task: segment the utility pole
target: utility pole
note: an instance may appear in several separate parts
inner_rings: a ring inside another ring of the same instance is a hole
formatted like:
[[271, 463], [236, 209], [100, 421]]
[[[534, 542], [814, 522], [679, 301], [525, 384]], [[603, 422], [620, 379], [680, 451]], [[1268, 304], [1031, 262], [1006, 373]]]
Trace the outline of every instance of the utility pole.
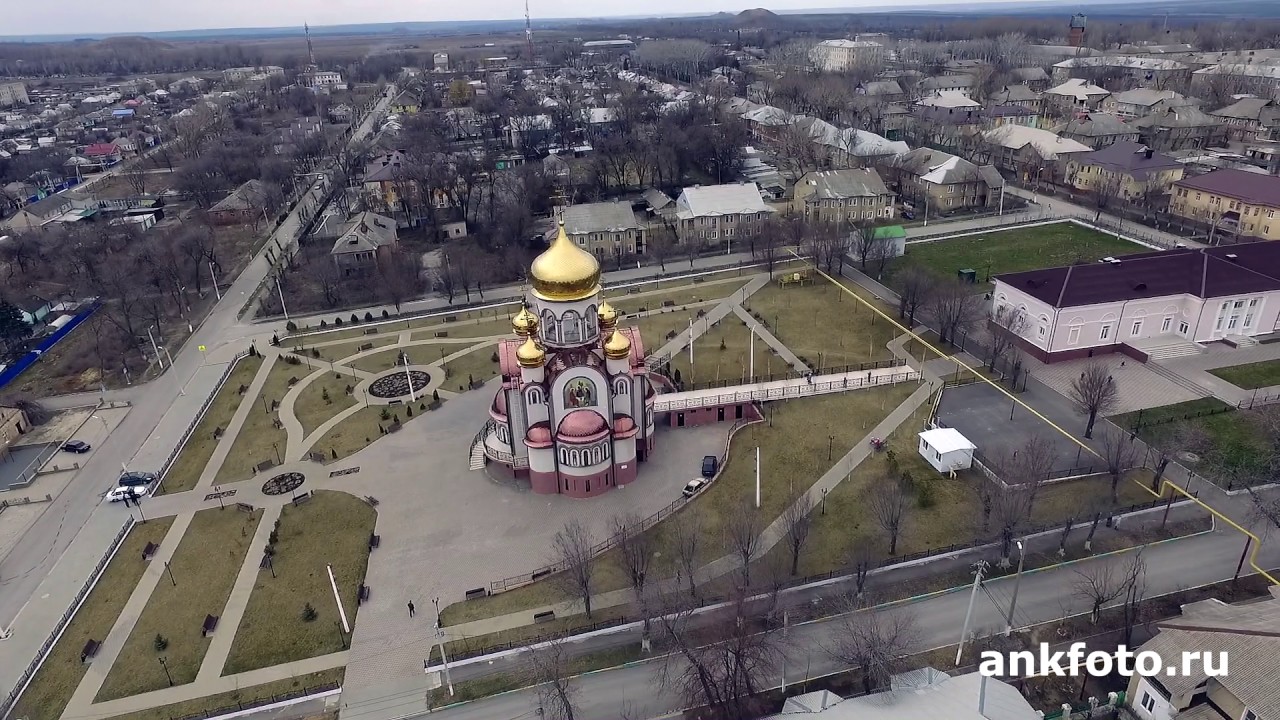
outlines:
[[444, 671], [445, 681], [451, 697], [454, 696], [454, 689], [451, 679], [448, 661], [445, 649], [445, 633], [441, 625], [439, 610], [439, 597], [434, 597], [432, 601], [435, 607], [436, 615], [435, 625], [436, 633], [436, 637], [439, 644]]
[[978, 587], [981, 582], [988, 563], [984, 560], [979, 560], [974, 564], [975, 570], [975, 574], [960, 640], [957, 649], [955, 663], [956, 667], [959, 667], [965, 641], [967, 638]]
[[1025, 557], [1025, 548], [1022, 541], [1018, 540], [1016, 543], [1019, 553], [1019, 561], [1015, 578], [1013, 590], [1009, 608], [1008, 621], [1004, 635], [1009, 638], [1013, 629], [1015, 615], [1015, 611], [1020, 581], [1022, 575]]

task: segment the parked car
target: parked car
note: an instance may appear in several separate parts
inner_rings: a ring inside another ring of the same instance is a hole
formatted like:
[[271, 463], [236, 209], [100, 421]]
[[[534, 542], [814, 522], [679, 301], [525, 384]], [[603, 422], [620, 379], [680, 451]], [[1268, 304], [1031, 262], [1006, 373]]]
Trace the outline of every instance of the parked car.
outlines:
[[915, 220], [915, 214], [913, 210], [907, 209], [903, 209], [900, 214], [903, 219], [908, 220]]
[[702, 469], [701, 473], [703, 478], [709, 478], [714, 477], [718, 469], [718, 457], [711, 455], [703, 457], [702, 464]]
[[696, 478], [688, 482], [682, 491], [683, 497], [690, 498], [707, 485], [708, 481], [702, 477]]
[[70, 440], [63, 444], [61, 449], [64, 451], [80, 454], [86, 453], [91, 450], [91, 444], [78, 440]]
[[138, 471], [128, 471], [121, 474], [118, 485], [122, 487], [126, 486], [147, 488], [151, 486], [157, 480], [157, 476], [153, 473]]
[[140, 486], [118, 485], [107, 492], [106, 499], [110, 502], [119, 502], [125, 500], [126, 498], [136, 500], [145, 497], [149, 494], [149, 488], [146, 486]]

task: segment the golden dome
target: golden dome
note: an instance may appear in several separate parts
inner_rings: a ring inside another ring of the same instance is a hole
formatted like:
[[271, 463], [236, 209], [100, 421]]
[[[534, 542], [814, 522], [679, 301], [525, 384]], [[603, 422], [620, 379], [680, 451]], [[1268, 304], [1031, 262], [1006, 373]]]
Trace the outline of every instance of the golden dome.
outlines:
[[538, 368], [543, 366], [545, 359], [545, 351], [539, 347], [532, 337], [527, 337], [524, 343], [517, 349], [516, 354], [519, 365], [523, 368]]
[[602, 328], [611, 329], [615, 327], [617, 320], [621, 317], [621, 313], [612, 306], [606, 301], [601, 304], [598, 310], [598, 315], [599, 323]]
[[534, 295], [543, 300], [568, 302], [586, 299], [598, 292], [601, 269], [597, 259], [592, 255], [576, 246], [567, 235], [562, 221], [557, 236], [548, 248], [533, 261], [530, 272]]
[[535, 334], [537, 330], [539, 322], [537, 316], [532, 313], [527, 307], [522, 307], [521, 311], [512, 318], [512, 328], [516, 335], [523, 337], [528, 337]]
[[604, 346], [605, 354], [608, 359], [621, 360], [626, 359], [630, 356], [631, 343], [628, 337], [622, 333], [614, 330], [605, 342]]

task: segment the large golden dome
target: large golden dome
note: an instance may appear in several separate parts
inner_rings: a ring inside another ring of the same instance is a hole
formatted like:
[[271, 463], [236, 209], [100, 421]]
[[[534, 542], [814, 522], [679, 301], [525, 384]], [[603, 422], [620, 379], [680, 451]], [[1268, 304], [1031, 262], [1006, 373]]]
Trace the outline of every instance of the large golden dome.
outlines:
[[537, 345], [532, 337], [527, 337], [522, 345], [516, 349], [516, 353], [518, 364], [524, 368], [537, 368], [543, 366], [545, 359], [545, 351]]
[[576, 246], [567, 235], [562, 221], [557, 234], [549, 248], [533, 260], [530, 271], [534, 295], [542, 300], [568, 302], [582, 300], [598, 293], [601, 270], [597, 258]]
[[614, 330], [605, 342], [604, 347], [606, 357], [610, 359], [620, 360], [629, 358], [630, 353], [631, 343], [628, 337], [624, 334], [616, 330]]

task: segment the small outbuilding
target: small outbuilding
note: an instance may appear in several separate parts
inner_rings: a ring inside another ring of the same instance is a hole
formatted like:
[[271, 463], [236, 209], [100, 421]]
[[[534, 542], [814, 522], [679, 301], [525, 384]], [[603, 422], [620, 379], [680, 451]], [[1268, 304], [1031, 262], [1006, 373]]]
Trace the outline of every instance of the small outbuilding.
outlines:
[[971, 467], [976, 446], [954, 428], [937, 428], [919, 433], [919, 454], [936, 470], [942, 474]]

